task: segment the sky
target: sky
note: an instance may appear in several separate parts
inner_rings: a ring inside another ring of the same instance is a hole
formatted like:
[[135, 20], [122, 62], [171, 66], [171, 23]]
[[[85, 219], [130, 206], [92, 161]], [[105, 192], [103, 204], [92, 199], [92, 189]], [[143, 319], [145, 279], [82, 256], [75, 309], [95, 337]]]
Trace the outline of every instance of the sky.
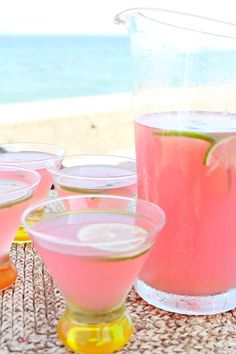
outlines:
[[236, 22], [236, 12], [234, 6], [234, 0], [225, 0], [223, 1], [211, 0], [118, 0], [0, 0], [0, 34], [16, 33], [19, 34], [23, 33], [30, 34], [40, 33], [45, 34], [51, 33], [52, 34], [125, 34], [126, 32], [122, 26], [118, 26], [113, 23], [113, 19], [116, 14], [124, 9], [136, 7], [156, 7], [184, 11], [208, 16], [221, 18]]

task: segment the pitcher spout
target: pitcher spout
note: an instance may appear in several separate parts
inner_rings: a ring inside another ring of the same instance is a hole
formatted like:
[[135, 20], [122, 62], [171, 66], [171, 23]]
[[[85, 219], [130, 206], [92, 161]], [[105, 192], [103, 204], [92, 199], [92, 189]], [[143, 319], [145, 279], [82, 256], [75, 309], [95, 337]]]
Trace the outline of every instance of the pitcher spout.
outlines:
[[123, 11], [117, 14], [114, 19], [114, 23], [124, 25], [129, 31], [135, 23], [135, 30], [140, 29], [146, 29], [148, 25], [154, 24], [156, 29], [158, 24], [165, 27], [169, 26], [173, 28], [186, 31], [195, 32], [211, 35], [224, 37], [232, 39], [236, 39], [236, 23], [232, 23], [224, 21], [220, 19], [210, 18], [189, 13], [181, 12], [173, 10], [157, 8], [131, 8]]

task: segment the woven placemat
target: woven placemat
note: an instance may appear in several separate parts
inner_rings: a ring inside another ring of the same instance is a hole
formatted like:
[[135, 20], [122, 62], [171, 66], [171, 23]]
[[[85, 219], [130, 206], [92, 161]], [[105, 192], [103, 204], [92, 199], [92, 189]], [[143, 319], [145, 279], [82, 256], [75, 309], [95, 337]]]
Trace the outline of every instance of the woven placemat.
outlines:
[[[30, 245], [12, 245], [11, 256], [18, 269], [18, 277], [15, 285], [0, 294], [0, 353], [33, 353], [44, 354], [55, 353], [60, 354], [71, 353], [60, 342], [57, 338], [56, 329], [57, 322], [65, 307], [63, 298], [53, 282], [35, 249]], [[153, 353], [236, 353], [236, 311], [231, 311], [217, 316], [188, 316], [173, 314], [157, 309], [147, 304], [132, 290], [127, 300], [127, 307], [135, 325], [135, 331], [132, 339], [120, 353], [148, 354]]]

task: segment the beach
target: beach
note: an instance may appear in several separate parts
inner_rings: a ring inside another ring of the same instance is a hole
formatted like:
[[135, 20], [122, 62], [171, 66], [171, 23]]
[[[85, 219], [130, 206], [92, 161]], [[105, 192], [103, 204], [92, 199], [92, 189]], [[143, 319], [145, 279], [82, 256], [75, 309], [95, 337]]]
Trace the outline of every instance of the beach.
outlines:
[[[0, 142], [28, 141], [58, 144], [64, 146], [67, 154], [107, 153], [124, 151], [134, 149], [134, 134], [133, 117], [134, 113], [132, 109], [133, 102], [132, 93], [116, 94], [80, 97], [74, 98], [22, 103], [0, 104]], [[219, 86], [193, 87], [187, 91], [183, 88], [161, 88], [154, 91], [147, 91], [146, 95], [142, 94], [135, 96], [139, 115], [154, 112], [180, 112], [197, 111], [235, 113], [234, 89], [232, 85]], [[232, 127], [234, 127], [234, 120], [232, 120]], [[222, 127], [214, 128], [223, 130]]]
[[114, 151], [133, 148], [134, 144], [134, 136], [132, 110], [132, 97], [130, 93], [124, 94], [94, 96], [36, 102], [8, 104], [4, 104], [0, 105], [0, 140], [2, 143], [7, 142], [21, 141], [42, 142], [63, 145], [66, 150], [66, 154], [109, 153]]

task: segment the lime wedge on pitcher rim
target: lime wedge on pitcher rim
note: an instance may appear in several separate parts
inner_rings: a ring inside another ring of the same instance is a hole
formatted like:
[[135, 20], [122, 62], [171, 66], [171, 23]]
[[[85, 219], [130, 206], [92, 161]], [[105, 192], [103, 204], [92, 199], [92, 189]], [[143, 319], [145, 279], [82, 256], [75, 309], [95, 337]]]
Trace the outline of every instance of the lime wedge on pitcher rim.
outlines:
[[205, 165], [210, 166], [221, 165], [227, 168], [231, 165], [232, 165], [236, 166], [236, 135], [231, 135], [216, 142], [212, 145], [209, 148], [205, 156], [204, 163]]
[[138, 250], [140, 246], [144, 245], [147, 240], [147, 231], [137, 225], [121, 223], [98, 223], [94, 224], [87, 225], [78, 230], [77, 235], [77, 239], [84, 245], [95, 248], [101, 250], [122, 253], [120, 252], [134, 251]]
[[160, 131], [155, 131], [154, 130], [153, 135], [160, 136], [165, 136], [172, 137], [170, 136], [177, 137], [184, 137], [198, 139], [203, 140], [212, 144], [215, 143], [215, 139], [213, 137], [206, 134], [197, 132], [189, 131], [168, 130], [167, 130], [164, 130]]

